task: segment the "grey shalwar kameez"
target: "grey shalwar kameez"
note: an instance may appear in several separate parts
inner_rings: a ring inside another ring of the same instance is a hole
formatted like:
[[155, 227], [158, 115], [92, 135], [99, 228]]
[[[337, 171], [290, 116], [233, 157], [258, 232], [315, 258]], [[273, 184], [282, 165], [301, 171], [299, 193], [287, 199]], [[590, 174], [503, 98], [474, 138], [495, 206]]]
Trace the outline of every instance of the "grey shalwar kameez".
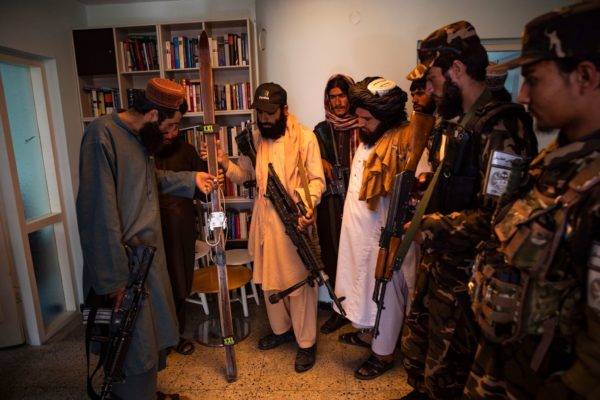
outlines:
[[168, 272], [166, 267], [159, 211], [158, 192], [192, 198], [195, 191], [195, 172], [184, 172], [156, 171], [153, 158], [142, 144], [139, 137], [115, 114], [101, 117], [90, 123], [84, 131], [81, 147], [79, 172], [80, 183], [77, 201], [78, 224], [84, 260], [83, 275], [83, 288], [86, 295], [92, 287], [98, 295], [108, 294], [126, 286], [128, 275], [128, 265], [124, 244], [153, 246], [157, 248], [147, 281], [148, 295], [143, 302], [124, 367], [125, 376], [141, 375], [155, 368], [160, 369], [159, 352], [176, 344], [178, 340], [177, 323]]

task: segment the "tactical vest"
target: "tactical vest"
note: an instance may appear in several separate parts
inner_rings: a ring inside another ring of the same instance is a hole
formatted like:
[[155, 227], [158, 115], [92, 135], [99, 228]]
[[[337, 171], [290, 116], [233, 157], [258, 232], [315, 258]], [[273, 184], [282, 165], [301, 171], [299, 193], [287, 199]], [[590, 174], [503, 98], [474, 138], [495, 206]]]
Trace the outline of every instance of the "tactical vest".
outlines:
[[473, 268], [472, 280], [469, 285], [472, 301], [472, 308], [483, 335], [491, 342], [505, 343], [521, 339], [526, 335], [542, 335], [542, 339], [534, 355], [531, 366], [535, 371], [540, 364], [557, 327], [563, 335], [569, 336], [578, 325], [573, 309], [582, 297], [581, 283], [573, 274], [554, 279], [552, 265], [570, 265], [569, 250], [559, 244], [566, 234], [570, 214], [574, 207], [585, 194], [600, 181], [600, 158], [581, 169], [568, 183], [568, 189], [563, 195], [556, 198], [548, 198], [534, 188], [508, 208], [494, 228], [498, 241], [480, 245], [480, 250]]
[[507, 103], [492, 99], [479, 109], [464, 127], [448, 121], [445, 134], [446, 138], [445, 153], [442, 172], [426, 213], [438, 212], [446, 214], [467, 209], [479, 208], [478, 203], [481, 184], [481, 171], [483, 167], [480, 162], [481, 154], [481, 134], [490, 131], [500, 118], [514, 115], [525, 124], [530, 123], [530, 117], [522, 106], [514, 103]]

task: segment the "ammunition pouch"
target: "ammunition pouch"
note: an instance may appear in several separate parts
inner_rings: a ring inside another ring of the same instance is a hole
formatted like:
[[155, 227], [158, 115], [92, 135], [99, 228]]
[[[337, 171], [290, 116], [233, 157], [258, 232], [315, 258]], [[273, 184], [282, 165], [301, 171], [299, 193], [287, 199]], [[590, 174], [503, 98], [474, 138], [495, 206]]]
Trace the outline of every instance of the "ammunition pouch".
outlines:
[[482, 242], [478, 247], [479, 252], [474, 264], [472, 276], [469, 286], [469, 292], [471, 296], [471, 305], [475, 318], [481, 329], [483, 336], [490, 341], [496, 343], [503, 343], [518, 339], [521, 335], [522, 306], [527, 287], [528, 278], [521, 282], [519, 270], [504, 266], [502, 254], [495, 250], [497, 244], [494, 240], [490, 242]]
[[[492, 342], [503, 343], [517, 340], [528, 334], [537, 335], [553, 335], [557, 324], [563, 332], [568, 332], [570, 322], [565, 322], [571, 314], [565, 308], [570, 308], [573, 303], [573, 299], [578, 298], [576, 279], [563, 277], [556, 281], [548, 279], [548, 270], [557, 253], [558, 244], [564, 232], [567, 210], [562, 208], [544, 206], [550, 202], [534, 190], [525, 197], [516, 201], [494, 228], [500, 243], [490, 243], [480, 251], [473, 268], [473, 277], [470, 284], [473, 311], [485, 337]], [[494, 250], [497, 246], [497, 251], [494, 256]]]
[[479, 173], [477, 153], [478, 149], [474, 135], [459, 126], [452, 126], [453, 131], [446, 134], [446, 149], [442, 167], [442, 173], [436, 188], [437, 193], [433, 196], [428, 212], [433, 212], [437, 211], [445, 214], [475, 207], [479, 188]]

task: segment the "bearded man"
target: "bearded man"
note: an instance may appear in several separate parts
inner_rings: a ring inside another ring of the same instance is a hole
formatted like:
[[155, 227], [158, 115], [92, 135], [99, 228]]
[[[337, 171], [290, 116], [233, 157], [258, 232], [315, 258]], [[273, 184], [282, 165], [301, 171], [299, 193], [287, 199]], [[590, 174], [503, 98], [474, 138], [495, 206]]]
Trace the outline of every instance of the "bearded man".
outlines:
[[156, 171], [153, 154], [161, 147], [164, 134], [174, 129], [187, 109], [184, 87], [165, 79], [153, 78], [148, 81], [145, 94], [137, 99], [133, 107], [126, 111], [103, 116], [90, 123], [85, 129], [81, 143], [79, 168], [80, 184], [77, 199], [77, 216], [84, 263], [83, 270], [83, 288], [88, 305], [100, 297], [112, 300], [117, 308], [125, 291], [129, 278], [129, 263], [125, 245], [134, 246], [142, 245], [156, 247], [156, 252], [146, 280], [147, 298], [142, 302], [123, 367], [125, 381], [112, 386], [112, 395], [117, 398], [156, 399], [157, 372], [165, 367], [167, 349], [178, 344], [177, 322], [165, 259], [159, 209], [159, 192], [191, 198], [195, 195], [197, 188], [206, 193], [213, 189], [213, 176], [203, 172], [189, 172]]
[[[350, 110], [348, 91], [354, 81], [348, 76], [338, 74], [329, 78], [325, 90], [324, 100], [326, 119], [315, 126], [314, 130], [320, 147], [323, 167], [327, 183], [327, 188], [317, 209], [317, 225], [321, 249], [328, 250], [322, 252], [322, 259], [325, 266], [325, 272], [334, 284], [336, 278], [339, 238], [342, 222], [342, 212], [349, 176], [351, 162], [359, 142], [358, 133], [357, 117]], [[326, 334], [333, 332], [349, 322], [346, 318], [337, 313], [333, 312], [331, 317], [321, 326], [320, 331]]]
[[487, 55], [473, 26], [464, 20], [438, 29], [424, 40], [419, 51], [420, 64], [409, 74], [408, 79], [418, 79], [426, 74], [427, 90], [433, 96], [439, 115], [446, 120], [444, 136], [444, 156], [432, 182], [435, 186], [426, 214], [419, 223], [423, 235], [418, 235], [423, 243], [423, 253], [419, 274], [427, 274], [426, 285], [417, 284], [411, 307], [403, 331], [402, 350], [409, 383], [414, 389], [405, 399], [452, 399], [460, 397], [473, 359], [478, 338], [467, 292], [467, 286], [478, 243], [490, 237], [490, 221], [498, 199], [506, 187], [507, 180], [495, 181], [488, 177], [495, 176], [501, 159], [509, 168], [511, 160], [518, 158], [529, 160], [537, 153], [537, 142], [532, 129], [531, 120], [522, 107], [499, 102], [493, 98], [485, 83]]
[[[350, 107], [357, 115], [361, 143], [354, 156], [343, 215], [335, 292], [338, 297], [346, 297], [343, 304], [347, 317], [358, 330], [340, 335], [339, 340], [344, 343], [373, 349], [372, 354], [354, 374], [357, 379], [374, 379], [393, 367], [393, 353], [403, 320], [404, 310], [409, 291], [404, 271], [393, 274], [384, 299], [386, 314], [379, 327], [380, 335], [372, 342], [377, 306], [372, 297], [375, 285], [375, 271], [381, 231], [385, 225], [395, 176], [405, 168], [409, 132], [405, 109], [407, 94], [391, 81], [376, 77], [370, 77], [350, 87]], [[415, 257], [414, 248], [406, 258], [404, 265], [413, 265], [405, 271], [414, 271]]]
[[[298, 346], [295, 363], [296, 372], [308, 371], [315, 364], [316, 350], [318, 288], [304, 285], [274, 305], [268, 299], [270, 295], [288, 288], [307, 278], [309, 273], [303, 264], [293, 243], [285, 232], [285, 228], [266, 194], [268, 175], [268, 165], [272, 163], [275, 171], [287, 191], [295, 202], [303, 201], [308, 211], [305, 217], [299, 215], [298, 224], [302, 230], [314, 222], [313, 211], [308, 208], [307, 195], [314, 206], [318, 205], [325, 186], [325, 182], [318, 143], [313, 132], [299, 124], [295, 116], [288, 112], [287, 93], [280, 85], [273, 83], [264, 83], [257, 88], [251, 108], [257, 109], [258, 130], [253, 132], [253, 139], [256, 150], [256, 167], [248, 157], [240, 156], [238, 165], [228, 159], [226, 155], [219, 151], [219, 162], [229, 178], [236, 183], [243, 183], [255, 175], [258, 193], [254, 205], [248, 243], [248, 250], [254, 261], [253, 278], [256, 283], [262, 284], [267, 312], [272, 332], [259, 340], [258, 347], [262, 350], [269, 350], [287, 342], [296, 341]], [[300, 162], [303, 166], [308, 184], [309, 193], [305, 193], [302, 183], [302, 172], [298, 166]]]
[[[159, 198], [161, 221], [165, 248], [166, 262], [169, 273], [179, 328], [180, 340], [173, 350], [183, 355], [189, 355], [194, 352], [195, 347], [191, 340], [184, 338], [186, 309], [186, 298], [190, 295], [193, 279], [195, 260], [195, 242], [197, 237], [196, 222], [196, 210], [192, 199], [162, 193]], [[182, 171], [207, 171], [207, 161], [201, 160], [194, 146], [186, 142], [184, 138], [179, 134], [179, 124], [183, 113], [177, 113], [171, 130], [163, 135], [164, 140], [163, 145], [155, 156], [156, 165], [159, 170]]]

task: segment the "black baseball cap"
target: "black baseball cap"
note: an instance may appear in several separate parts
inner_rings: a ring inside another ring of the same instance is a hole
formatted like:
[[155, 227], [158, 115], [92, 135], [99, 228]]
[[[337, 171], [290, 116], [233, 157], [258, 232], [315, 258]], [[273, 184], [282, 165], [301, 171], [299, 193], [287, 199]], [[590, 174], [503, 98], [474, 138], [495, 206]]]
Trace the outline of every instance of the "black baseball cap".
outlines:
[[600, 1], [595, 1], [578, 3], [540, 16], [530, 21], [525, 27], [525, 31], [522, 38], [522, 53], [520, 57], [496, 66], [490, 69], [509, 69], [524, 65], [535, 63], [543, 60], [590, 56], [600, 54]]
[[281, 86], [275, 83], [270, 82], [261, 84], [255, 91], [253, 103], [251, 104], [250, 108], [256, 109], [272, 113], [276, 111], [280, 106], [287, 105], [287, 93]]
[[441, 55], [446, 54], [454, 55], [458, 58], [462, 54], [469, 52], [474, 48], [481, 45], [480, 39], [477, 34], [474, 27], [468, 21], [459, 21], [447, 25], [433, 32], [422, 42], [418, 52], [418, 56], [420, 63], [407, 75], [407, 79], [413, 81], [424, 77], [429, 69], [434, 66], [435, 62]]

